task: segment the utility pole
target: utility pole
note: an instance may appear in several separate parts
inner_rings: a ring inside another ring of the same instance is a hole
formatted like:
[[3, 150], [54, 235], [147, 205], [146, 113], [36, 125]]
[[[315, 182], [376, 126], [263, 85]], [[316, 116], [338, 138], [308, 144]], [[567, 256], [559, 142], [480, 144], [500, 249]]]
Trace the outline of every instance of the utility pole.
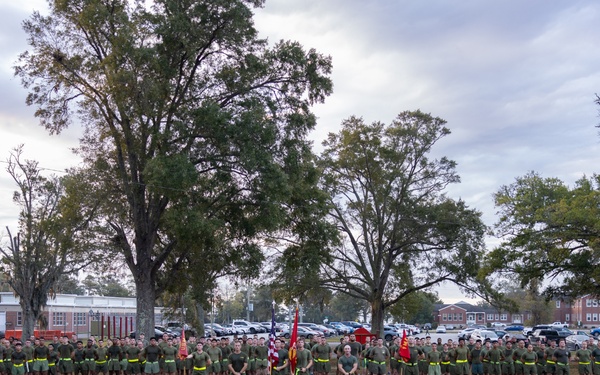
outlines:
[[246, 320], [249, 321], [250, 321], [250, 311], [252, 307], [252, 305], [250, 299], [250, 284], [248, 281], [247, 292], [247, 315]]

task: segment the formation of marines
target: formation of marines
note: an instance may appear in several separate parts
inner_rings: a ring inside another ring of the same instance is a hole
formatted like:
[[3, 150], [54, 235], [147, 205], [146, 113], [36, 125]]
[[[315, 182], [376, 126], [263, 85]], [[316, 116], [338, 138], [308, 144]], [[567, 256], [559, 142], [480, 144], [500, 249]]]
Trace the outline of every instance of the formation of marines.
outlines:
[[501, 338], [495, 341], [485, 341], [470, 339], [467, 344], [463, 338], [456, 341], [450, 339], [445, 344], [439, 338], [437, 342], [431, 342], [429, 335], [424, 339], [408, 337], [408, 352], [403, 359], [400, 354], [400, 339], [396, 338], [386, 346], [381, 338], [362, 344], [356, 342], [354, 336], [344, 337], [335, 350], [338, 357], [338, 375], [349, 375], [359, 372], [363, 375], [381, 375], [385, 374], [398, 375], [569, 375], [570, 362], [577, 362], [579, 375], [600, 375], [600, 345], [592, 338], [582, 343], [580, 349], [573, 351], [567, 349], [565, 341], [533, 344], [518, 340], [504, 342]]
[[22, 343], [3, 339], [0, 346], [0, 375], [139, 375], [143, 374], [183, 375], [328, 375], [332, 369], [331, 360], [337, 357], [336, 375], [569, 375], [569, 362], [577, 362], [579, 375], [600, 375], [600, 346], [592, 339], [582, 343], [581, 348], [572, 352], [567, 349], [564, 340], [536, 345], [528, 344], [521, 340], [515, 342], [470, 340], [467, 344], [464, 339], [432, 342], [429, 336], [423, 339], [408, 337], [408, 350], [402, 358], [400, 354], [400, 337], [389, 343], [380, 338], [369, 339], [364, 345], [356, 341], [355, 335], [344, 336], [336, 347], [332, 347], [323, 336], [315, 336], [310, 340], [298, 339], [296, 346], [296, 368], [292, 374], [289, 359], [289, 345], [283, 337], [275, 340], [276, 361], [268, 374], [268, 346], [263, 338], [242, 336], [230, 342], [229, 338], [191, 338], [187, 342], [190, 352], [184, 359], [180, 354], [181, 339], [166, 334], [159, 341], [152, 337], [148, 342], [142, 333], [140, 339], [122, 338], [103, 341], [90, 336], [85, 345], [74, 337], [57, 337], [47, 346], [44, 339], [31, 338]]
[[202, 337], [196, 342], [196, 337], [191, 337], [187, 343], [190, 352], [184, 359], [180, 354], [181, 340], [176, 337], [171, 337], [165, 334], [162, 339], [157, 340], [153, 337], [147, 341], [142, 333], [139, 340], [127, 337], [110, 339], [105, 342], [101, 339], [97, 340], [92, 335], [85, 344], [74, 335], [70, 339], [66, 336], [56, 337], [47, 346], [43, 338], [37, 339], [33, 337], [23, 343], [19, 341], [2, 339], [0, 345], [0, 374], [5, 375], [135, 375], [146, 374], [179, 375], [187, 374], [192, 375], [267, 375], [267, 362], [268, 348], [264, 344], [264, 338], [242, 339], [230, 343], [228, 338], [206, 340]]

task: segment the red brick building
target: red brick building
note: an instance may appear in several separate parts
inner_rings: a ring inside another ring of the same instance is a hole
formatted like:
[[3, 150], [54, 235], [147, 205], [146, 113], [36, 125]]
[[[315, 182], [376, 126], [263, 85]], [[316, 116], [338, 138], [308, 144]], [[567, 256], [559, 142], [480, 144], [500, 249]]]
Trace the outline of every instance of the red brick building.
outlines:
[[437, 305], [434, 314], [434, 321], [440, 325], [445, 325], [464, 326], [476, 324], [484, 325], [488, 325], [493, 322], [498, 322], [507, 324], [515, 323], [519, 323], [523, 324], [526, 320], [531, 318], [530, 314], [526, 312], [511, 313], [498, 311], [499, 310], [485, 308], [463, 302], [453, 304], [449, 304]]
[[590, 327], [596, 327], [600, 325], [600, 299], [591, 295], [586, 295], [578, 299], [571, 301], [564, 301], [556, 300], [555, 303], [554, 321], [564, 322], [568, 324], [576, 326], [578, 325]]

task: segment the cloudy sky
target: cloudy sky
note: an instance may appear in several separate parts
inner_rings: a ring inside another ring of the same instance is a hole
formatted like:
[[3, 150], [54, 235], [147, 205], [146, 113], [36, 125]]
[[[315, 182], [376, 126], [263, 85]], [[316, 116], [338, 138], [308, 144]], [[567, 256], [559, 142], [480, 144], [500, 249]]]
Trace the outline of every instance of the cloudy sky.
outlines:
[[[282, 39], [292, 39], [333, 57], [334, 94], [314, 109], [320, 120], [312, 136], [317, 151], [327, 133], [338, 129], [342, 120], [352, 115], [362, 116], [367, 122], [378, 121], [389, 122], [401, 111], [418, 109], [446, 119], [452, 134], [439, 144], [436, 153], [457, 160], [462, 183], [451, 188], [449, 194], [482, 211], [487, 225], [495, 222], [492, 193], [532, 169], [547, 177], [554, 176], [571, 183], [584, 174], [597, 172], [600, 137], [596, 128], [600, 106], [594, 104], [595, 94], [600, 92], [600, 54], [599, 41], [600, 1], [484, 0], [443, 1], [359, 0], [267, 0], [266, 7], [257, 11], [256, 25], [261, 34], [272, 42]], [[31, 109], [24, 105], [25, 91], [13, 76], [11, 68], [20, 52], [28, 47], [19, 23], [34, 9], [43, 10], [46, 3], [40, 0], [6, 1], [0, 3], [0, 160], [5, 160], [10, 148], [24, 142], [26, 156], [39, 160], [42, 167], [59, 170], [78, 162], [68, 150], [76, 145], [78, 129], [72, 129], [59, 136], [49, 136], [36, 123]], [[0, 174], [0, 224], [13, 223], [17, 212], [9, 200], [13, 187], [5, 174]], [[451, 286], [443, 286], [438, 289], [445, 302], [463, 298]]]

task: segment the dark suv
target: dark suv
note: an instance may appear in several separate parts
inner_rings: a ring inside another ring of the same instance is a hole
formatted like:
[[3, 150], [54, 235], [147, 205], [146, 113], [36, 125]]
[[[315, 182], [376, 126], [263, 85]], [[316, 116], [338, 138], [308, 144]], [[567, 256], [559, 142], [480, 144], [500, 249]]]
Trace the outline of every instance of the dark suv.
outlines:
[[533, 343], [541, 343], [539, 342], [549, 343], [550, 341], [554, 341], [558, 343], [559, 339], [564, 339], [568, 336], [567, 332], [555, 329], [538, 329], [534, 331], [530, 337], [530, 341]]

